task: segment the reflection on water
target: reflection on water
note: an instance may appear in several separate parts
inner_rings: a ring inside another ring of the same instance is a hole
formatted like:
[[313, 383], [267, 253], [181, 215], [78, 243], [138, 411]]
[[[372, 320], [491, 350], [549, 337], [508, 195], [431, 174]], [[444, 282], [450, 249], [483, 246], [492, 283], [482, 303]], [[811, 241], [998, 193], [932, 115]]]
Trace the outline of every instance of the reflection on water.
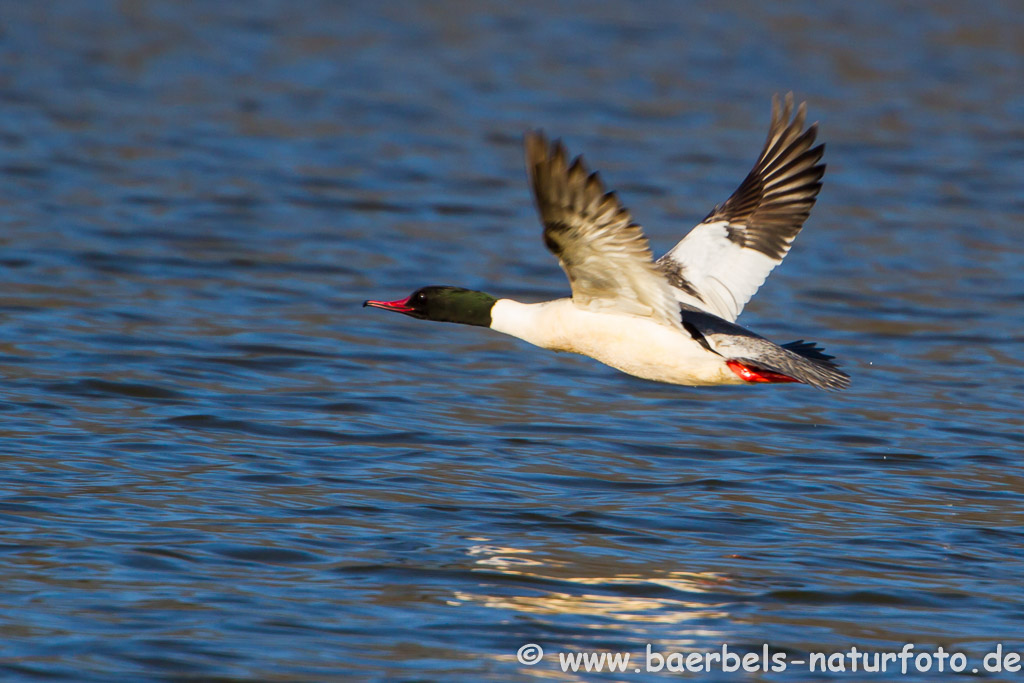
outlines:
[[[486, 572], [495, 571], [511, 576], [533, 578], [545, 582], [560, 582], [585, 587], [577, 590], [615, 590], [624, 587], [634, 595], [597, 594], [590, 592], [571, 593], [562, 591], [547, 592], [542, 595], [484, 595], [457, 591], [452, 603], [473, 602], [492, 608], [539, 615], [556, 615], [571, 614], [602, 618], [602, 623], [591, 623], [590, 628], [627, 630], [636, 634], [636, 624], [649, 623], [677, 624], [688, 621], [726, 618], [726, 612], [713, 609], [706, 603], [673, 598], [640, 597], [652, 587], [660, 587], [681, 595], [710, 593], [724, 578], [710, 574], [690, 574], [679, 571], [667, 572], [664, 576], [645, 577], [638, 574], [623, 574], [609, 577], [593, 576], [572, 576], [573, 566], [567, 562], [544, 562], [525, 557], [531, 551], [513, 548], [490, 546], [472, 546], [467, 553], [473, 556], [484, 556], [476, 561]], [[698, 629], [696, 633], [705, 638], [717, 637], [722, 634]]]
[[[454, 680], [574, 679], [550, 663], [524, 668], [514, 655], [528, 641], [554, 650], [640, 651], [648, 641], [669, 650], [756, 649], [766, 642], [789, 652], [897, 648], [904, 642], [984, 654], [995, 642], [1019, 651], [1024, 489], [1017, 463], [1023, 441], [1022, 244], [1021, 16], [1014, 5], [815, 3], [521, 5], [460, 3], [305, 4], [7, 3], [0, 47], [0, 205], [1, 488], [0, 493], [0, 665], [5, 679]], [[535, 302], [567, 293], [564, 275], [544, 248], [522, 169], [521, 133], [539, 127], [587, 155], [662, 252], [735, 188], [760, 148], [772, 93], [792, 90], [807, 101], [827, 146], [824, 190], [804, 233], [740, 319], [775, 340], [815, 339], [842, 359], [854, 388], [834, 398], [802, 387], [683, 388], [641, 382], [584, 358], [546, 353], [488, 331], [365, 314], [359, 303], [442, 281]]]

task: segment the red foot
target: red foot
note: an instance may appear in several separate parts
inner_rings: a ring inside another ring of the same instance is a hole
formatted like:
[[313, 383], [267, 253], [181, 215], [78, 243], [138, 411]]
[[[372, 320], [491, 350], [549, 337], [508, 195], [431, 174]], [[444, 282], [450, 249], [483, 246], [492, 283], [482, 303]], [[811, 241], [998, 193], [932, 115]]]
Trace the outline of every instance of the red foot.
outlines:
[[734, 360], [727, 360], [726, 362], [729, 368], [738, 376], [745, 381], [753, 383], [770, 383], [799, 382], [799, 380], [793, 378], [776, 372], [754, 368]]

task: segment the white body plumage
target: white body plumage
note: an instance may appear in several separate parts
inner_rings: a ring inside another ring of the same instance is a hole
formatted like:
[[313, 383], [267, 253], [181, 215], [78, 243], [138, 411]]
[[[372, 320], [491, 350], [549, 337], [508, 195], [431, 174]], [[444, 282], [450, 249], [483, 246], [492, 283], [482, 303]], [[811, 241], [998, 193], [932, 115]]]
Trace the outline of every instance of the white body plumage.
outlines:
[[491, 329], [516, 337], [536, 346], [551, 350], [585, 355], [628, 374], [655, 381], [692, 386], [747, 383], [728, 367], [724, 357], [710, 352], [678, 328], [667, 327], [652, 318], [586, 310], [575, 305], [570, 298], [534, 304], [526, 304], [508, 299], [498, 299], [491, 311]]

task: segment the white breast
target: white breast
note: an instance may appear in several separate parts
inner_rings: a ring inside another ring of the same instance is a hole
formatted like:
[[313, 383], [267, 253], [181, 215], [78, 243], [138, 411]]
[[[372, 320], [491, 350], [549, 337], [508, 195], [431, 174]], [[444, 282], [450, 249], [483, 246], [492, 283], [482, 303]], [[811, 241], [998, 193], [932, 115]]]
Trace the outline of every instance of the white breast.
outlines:
[[657, 381], [688, 385], [743, 384], [742, 380], [729, 369], [722, 357], [708, 351], [682, 331], [655, 322], [651, 319], [613, 313], [589, 311], [575, 306], [569, 298], [537, 304], [524, 304], [508, 299], [499, 299], [493, 307], [491, 328], [547, 349], [582, 354], [632, 375]]

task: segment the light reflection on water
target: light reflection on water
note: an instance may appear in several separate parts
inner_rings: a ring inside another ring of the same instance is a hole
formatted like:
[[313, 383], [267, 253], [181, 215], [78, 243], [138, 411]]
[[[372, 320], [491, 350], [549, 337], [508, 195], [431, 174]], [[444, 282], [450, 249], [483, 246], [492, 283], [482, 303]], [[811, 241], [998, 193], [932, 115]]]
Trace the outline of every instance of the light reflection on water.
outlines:
[[[865, 3], [622, 6], [599, 2], [570, 7], [474, 4], [352, 6], [269, 3], [239, 7], [148, 3], [9, 6], [0, 48], [0, 140], [4, 144], [0, 273], [1, 464], [0, 663], [6, 678], [136, 678], [521, 680], [525, 677], [576, 679], [549, 662], [527, 669], [514, 661], [517, 647], [531, 641], [551, 650], [641, 651], [648, 641], [668, 650], [777, 647], [795, 653], [860, 647], [891, 651], [906, 641], [983, 653], [997, 642], [1018, 649], [1024, 482], [1015, 468], [1023, 444], [1022, 263], [1020, 16], [1010, 3], [975, 11], [955, 2], [913, 7]], [[804, 233], [740, 320], [776, 340], [820, 340], [854, 376], [852, 390], [832, 397], [801, 387], [692, 389], [641, 382], [583, 358], [541, 352], [489, 332], [370, 314], [360, 301], [448, 282], [534, 302], [566, 294], [565, 278], [543, 246], [521, 166], [521, 132], [539, 126], [588, 156], [663, 251], [736, 186], [759, 148], [772, 94], [792, 89], [805, 98], [827, 144], [825, 188]]]
[[[483, 571], [496, 571], [511, 576], [532, 578], [544, 582], [562, 582], [582, 586], [579, 590], [615, 590], [621, 586], [634, 591], [640, 595], [610, 595], [587, 592], [573, 593], [553, 591], [538, 595], [498, 596], [456, 592], [455, 603], [476, 602], [495, 609], [553, 616], [571, 614], [594, 618], [604, 622], [590, 624], [591, 628], [629, 630], [636, 635], [636, 625], [644, 623], [674, 623], [704, 619], [724, 619], [727, 612], [709, 609], [707, 604], [675, 598], [644, 597], [643, 593], [663, 587], [670, 593], [682, 595], [707, 593], [725, 579], [712, 574], [694, 575], [679, 571], [667, 572], [664, 576], [646, 577], [636, 574], [625, 574], [607, 577], [572, 575], [574, 568], [569, 562], [553, 560], [539, 561], [521, 555], [530, 552], [514, 548], [486, 546], [475, 546], [469, 549], [469, 555], [484, 555], [477, 562]], [[698, 630], [698, 634], [705, 639], [724, 634]]]

